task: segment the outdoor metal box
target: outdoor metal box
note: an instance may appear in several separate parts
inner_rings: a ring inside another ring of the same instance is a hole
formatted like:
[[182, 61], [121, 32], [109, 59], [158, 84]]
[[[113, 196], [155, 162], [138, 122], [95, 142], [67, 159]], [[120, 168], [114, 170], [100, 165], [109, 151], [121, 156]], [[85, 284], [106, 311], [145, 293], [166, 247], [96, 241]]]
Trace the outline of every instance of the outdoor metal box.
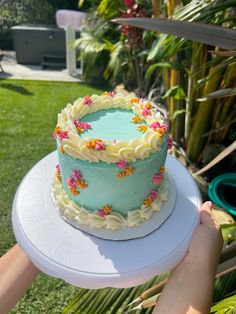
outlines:
[[65, 32], [64, 29], [61, 29], [54, 26], [42, 25], [20, 25], [12, 27], [13, 35], [13, 42], [16, 54], [16, 59], [18, 63], [24, 64], [28, 64], [41, 65], [42, 60], [44, 55], [66, 56]]

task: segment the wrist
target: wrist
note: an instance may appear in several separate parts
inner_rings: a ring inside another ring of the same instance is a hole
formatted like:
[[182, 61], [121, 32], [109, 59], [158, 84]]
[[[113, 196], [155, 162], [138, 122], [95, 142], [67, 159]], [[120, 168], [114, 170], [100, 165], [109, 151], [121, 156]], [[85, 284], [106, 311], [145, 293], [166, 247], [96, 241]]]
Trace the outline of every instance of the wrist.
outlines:
[[191, 258], [186, 258], [172, 270], [172, 274], [175, 274], [175, 276], [180, 276], [184, 278], [189, 277], [191, 278], [196, 276], [197, 273], [198, 278], [202, 277], [207, 279], [210, 280], [214, 280], [216, 269], [216, 265], [208, 260], [203, 261], [195, 260]]

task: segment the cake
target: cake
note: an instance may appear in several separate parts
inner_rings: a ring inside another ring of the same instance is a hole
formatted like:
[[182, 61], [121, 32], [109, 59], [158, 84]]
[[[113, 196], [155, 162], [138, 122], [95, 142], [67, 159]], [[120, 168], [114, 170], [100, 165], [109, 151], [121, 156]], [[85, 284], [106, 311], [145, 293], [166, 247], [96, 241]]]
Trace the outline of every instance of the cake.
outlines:
[[169, 181], [165, 166], [167, 151], [171, 146], [171, 141], [168, 135], [168, 128], [166, 120], [154, 104], [149, 101], [113, 92], [107, 92], [99, 96], [95, 95], [77, 99], [73, 104], [69, 104], [59, 113], [54, 135], [56, 140], [59, 163], [56, 167], [52, 185], [53, 198], [61, 216], [67, 221], [78, 228], [86, 226], [92, 230], [100, 229], [114, 231], [119, 229], [136, 228], [146, 221], [151, 220], [154, 213], [162, 210], [162, 204], [168, 200]]

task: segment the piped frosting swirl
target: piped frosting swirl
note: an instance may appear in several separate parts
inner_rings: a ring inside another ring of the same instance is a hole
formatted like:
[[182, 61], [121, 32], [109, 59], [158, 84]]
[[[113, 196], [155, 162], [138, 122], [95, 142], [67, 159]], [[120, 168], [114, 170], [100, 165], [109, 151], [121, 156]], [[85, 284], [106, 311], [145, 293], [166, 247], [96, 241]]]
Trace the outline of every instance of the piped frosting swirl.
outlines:
[[150, 219], [154, 212], [160, 211], [163, 203], [167, 200], [169, 191], [168, 176], [165, 172], [163, 183], [162, 183], [158, 192], [158, 198], [148, 205], [142, 205], [140, 209], [136, 209], [132, 210], [127, 213], [127, 217], [123, 217], [122, 215], [117, 212], [112, 211], [109, 215], [101, 216], [89, 211], [85, 208], [76, 204], [71, 200], [69, 198], [63, 189], [61, 181], [58, 177], [56, 172], [54, 173], [51, 189], [54, 201], [62, 216], [66, 219], [75, 223], [80, 224], [91, 226], [89, 227], [101, 229], [99, 228], [111, 229], [113, 230], [128, 227], [134, 227], [138, 225], [146, 220]]
[[[57, 140], [60, 144], [64, 152], [74, 158], [91, 162], [96, 162], [103, 161], [107, 163], [116, 163], [122, 160], [129, 162], [133, 162], [137, 160], [146, 158], [152, 153], [159, 151], [164, 140], [167, 140], [166, 131], [167, 131], [166, 122], [164, 118], [150, 102], [141, 99], [124, 96], [123, 94], [112, 94], [106, 93], [100, 96], [94, 95], [89, 98], [89, 100], [85, 98], [80, 98], [73, 103], [75, 104], [68, 104], [58, 116], [57, 129], [67, 133], [67, 137], [57, 137]], [[95, 140], [88, 137], [82, 138], [79, 133], [74, 123], [74, 121], [82, 119], [86, 115], [104, 109], [114, 109], [116, 108], [133, 111], [134, 115], [140, 117], [146, 127], [141, 129], [145, 130], [142, 136], [128, 141], [119, 140], [115, 141], [105, 141], [103, 146], [106, 149], [91, 149], [88, 144], [88, 141]], [[158, 123], [159, 127], [155, 128], [152, 127], [153, 123]], [[157, 130], [163, 130], [160, 132]]]

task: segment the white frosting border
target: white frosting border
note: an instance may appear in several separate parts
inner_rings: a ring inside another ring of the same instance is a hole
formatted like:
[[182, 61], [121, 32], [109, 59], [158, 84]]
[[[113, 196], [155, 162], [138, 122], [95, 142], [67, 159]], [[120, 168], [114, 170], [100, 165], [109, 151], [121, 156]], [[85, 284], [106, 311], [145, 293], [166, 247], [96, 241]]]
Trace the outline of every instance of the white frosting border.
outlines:
[[139, 116], [149, 125], [154, 122], [158, 122], [161, 124], [166, 123], [165, 119], [159, 111], [154, 107], [150, 110], [151, 114], [146, 117], [142, 117], [142, 111], [149, 101], [143, 101], [141, 98], [138, 103], [132, 103], [132, 97], [117, 93], [115, 96], [103, 95], [99, 96], [95, 95], [91, 96], [92, 104], [90, 105], [85, 105], [83, 97], [76, 100], [73, 105], [69, 104], [62, 111], [58, 116], [58, 121], [57, 126], [62, 130], [68, 132], [68, 138], [62, 139], [61, 144], [65, 153], [76, 159], [85, 160], [92, 162], [96, 162], [103, 161], [107, 163], [116, 163], [120, 160], [124, 160], [128, 162], [134, 162], [138, 159], [144, 159], [150, 156], [150, 154], [161, 150], [161, 146], [166, 136], [162, 135], [150, 128], [139, 138], [128, 141], [116, 141], [115, 143], [111, 141], [105, 141], [106, 145], [106, 150], [101, 151], [88, 148], [87, 145], [88, 141], [93, 139], [88, 137], [84, 138], [80, 137], [73, 122], [76, 119], [82, 119], [85, 115], [105, 109], [118, 108], [128, 110], [132, 110], [135, 114]]
[[55, 204], [60, 214], [66, 221], [70, 223], [79, 229], [82, 224], [91, 227], [89, 228], [115, 230], [119, 229], [136, 227], [145, 221], [150, 219], [154, 212], [159, 212], [161, 209], [163, 204], [168, 200], [169, 190], [169, 177], [166, 172], [163, 182], [160, 187], [158, 191], [158, 198], [149, 206], [142, 205], [140, 209], [133, 210], [128, 212], [127, 219], [117, 212], [113, 212], [110, 214], [103, 217], [100, 216], [95, 213], [91, 213], [85, 208], [76, 204], [71, 200], [69, 198], [66, 193], [63, 189], [61, 181], [57, 177], [55, 172], [53, 176], [51, 187], [51, 193]]

